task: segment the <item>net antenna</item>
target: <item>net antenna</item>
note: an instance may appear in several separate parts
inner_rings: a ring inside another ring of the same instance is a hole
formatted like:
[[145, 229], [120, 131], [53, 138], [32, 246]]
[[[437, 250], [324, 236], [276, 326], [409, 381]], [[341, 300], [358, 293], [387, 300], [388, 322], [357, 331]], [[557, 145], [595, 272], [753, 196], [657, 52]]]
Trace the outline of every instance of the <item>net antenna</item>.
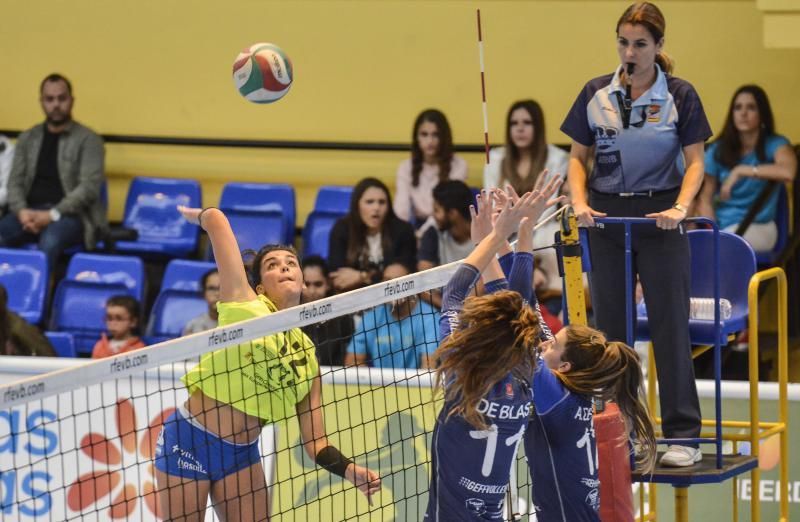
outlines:
[[477, 9], [477, 29], [479, 56], [481, 85], [483, 122], [485, 147], [485, 159], [487, 166], [489, 163], [489, 148], [488, 125], [488, 114], [486, 98], [485, 76], [484, 52], [483, 48], [482, 29], [480, 9]]

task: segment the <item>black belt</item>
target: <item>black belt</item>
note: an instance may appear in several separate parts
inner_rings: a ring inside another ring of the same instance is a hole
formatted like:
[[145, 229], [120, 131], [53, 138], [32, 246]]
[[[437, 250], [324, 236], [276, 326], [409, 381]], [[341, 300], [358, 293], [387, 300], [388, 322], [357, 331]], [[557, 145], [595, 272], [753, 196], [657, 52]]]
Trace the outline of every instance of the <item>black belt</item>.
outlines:
[[601, 196], [611, 197], [630, 198], [641, 197], [650, 198], [675, 192], [675, 191], [679, 191], [680, 187], [670, 188], [672, 189], [658, 190], [652, 190], [637, 192], [608, 193], [600, 192], [590, 188], [591, 193]]

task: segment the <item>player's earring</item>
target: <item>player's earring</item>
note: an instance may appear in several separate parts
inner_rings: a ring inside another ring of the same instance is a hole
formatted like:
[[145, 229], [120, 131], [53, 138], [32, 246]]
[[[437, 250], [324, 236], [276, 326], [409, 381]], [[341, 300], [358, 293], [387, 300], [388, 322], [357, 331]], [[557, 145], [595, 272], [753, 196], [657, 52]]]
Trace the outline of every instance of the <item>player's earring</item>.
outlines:
[[260, 284], [259, 283], [256, 287], [256, 292], [259, 294], [265, 294], [265, 290], [263, 286]]

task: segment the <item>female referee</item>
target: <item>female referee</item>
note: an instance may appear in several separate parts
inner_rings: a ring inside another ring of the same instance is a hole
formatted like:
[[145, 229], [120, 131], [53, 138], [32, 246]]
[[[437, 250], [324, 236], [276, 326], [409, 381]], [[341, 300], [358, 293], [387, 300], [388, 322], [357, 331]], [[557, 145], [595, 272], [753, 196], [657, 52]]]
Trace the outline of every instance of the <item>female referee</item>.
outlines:
[[[444, 384], [445, 403], [437, 419], [432, 442], [432, 473], [425, 521], [502, 520], [504, 499], [511, 470], [531, 409], [531, 381], [542, 330], [540, 318], [519, 292], [506, 290], [508, 286], [494, 254], [506, 245], [506, 239], [519, 225], [521, 242], [526, 236], [528, 245], [521, 245], [511, 270], [510, 286], [530, 293], [532, 276], [532, 227], [544, 210], [562, 198], [550, 199], [560, 185], [560, 179], [552, 179], [542, 190], [526, 194], [513, 205], [507, 200], [492, 227], [492, 205], [484, 192], [478, 202], [478, 212], [473, 214], [473, 241], [479, 242], [445, 287], [440, 325], [441, 344], [434, 356], [439, 364], [437, 371], [437, 385]], [[482, 273], [488, 295], [466, 298]]]
[[[580, 93], [560, 129], [572, 138], [568, 176], [574, 211], [581, 225], [594, 226], [594, 217], [655, 217], [656, 224], [633, 227], [633, 261], [647, 300], [658, 375], [663, 432], [667, 438], [698, 438], [702, 422], [691, 356], [688, 330], [690, 270], [689, 246], [683, 220], [704, 176], [703, 144], [712, 134], [698, 95], [689, 83], [670, 75], [673, 64], [663, 52], [665, 21], [659, 9], [649, 1], [630, 5], [617, 22], [617, 49], [620, 61], [615, 73], [590, 80]], [[624, 238], [621, 224], [589, 229], [593, 270], [590, 285], [597, 327], [612, 340], [626, 339], [625, 300], [634, 298], [625, 294]], [[691, 466], [702, 458], [697, 444], [670, 444], [660, 463], [669, 466]], [[595, 148], [591, 176], [586, 175], [591, 148]]]
[[[380, 488], [380, 479], [374, 472], [353, 463], [327, 441], [321, 404], [321, 383], [313, 344], [298, 328], [205, 354], [199, 363], [182, 378], [191, 396], [164, 424], [156, 449], [156, 475], [164, 519], [185, 521], [204, 520], [208, 495], [219, 518], [224, 521], [261, 521], [269, 519], [267, 487], [258, 447], [259, 436], [265, 425], [297, 414], [305, 450], [320, 466], [353, 482], [368, 498]], [[216, 208], [198, 209], [178, 207], [186, 220], [200, 225], [208, 234], [213, 247], [220, 278], [219, 325], [226, 325], [267, 314], [299, 304], [303, 283], [302, 271], [293, 247], [270, 245], [263, 247], [253, 261], [250, 276], [257, 283], [254, 291], [249, 284], [236, 239], [224, 214]]]

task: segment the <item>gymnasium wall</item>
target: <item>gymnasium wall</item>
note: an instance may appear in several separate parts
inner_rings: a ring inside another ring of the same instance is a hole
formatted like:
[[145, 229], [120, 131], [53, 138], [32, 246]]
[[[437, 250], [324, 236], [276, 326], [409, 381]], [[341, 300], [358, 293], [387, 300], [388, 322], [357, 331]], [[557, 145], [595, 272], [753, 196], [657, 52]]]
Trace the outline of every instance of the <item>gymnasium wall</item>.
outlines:
[[[567, 143], [557, 127], [586, 79], [612, 71], [616, 61], [614, 26], [628, 2], [581, 0], [551, 1], [374, 1], [154, 0], [111, 2], [100, 0], [28, 0], [24, 2], [3, 2], [0, 38], [0, 129], [25, 129], [42, 118], [37, 99], [39, 82], [46, 74], [59, 70], [73, 81], [76, 96], [75, 117], [103, 134], [191, 137], [408, 143], [414, 117], [423, 107], [439, 107], [449, 116], [457, 143], [482, 143], [482, 123], [475, 9], [482, 8], [491, 141], [502, 141], [504, 113], [512, 100], [534, 96], [545, 108], [549, 141]], [[666, 50], [677, 62], [676, 75], [689, 79], [699, 91], [714, 129], [720, 128], [732, 91], [743, 82], [758, 82], [770, 92], [779, 130], [795, 141], [800, 140], [800, 49], [764, 49], [761, 14], [754, 0], [722, 1], [660, 1], [667, 20]], [[405, 153], [222, 149], [108, 144], [107, 169], [110, 180], [111, 219], [120, 219], [128, 182], [135, 175], [194, 177], [203, 181], [205, 205], [216, 203], [222, 183], [232, 180], [290, 182], [298, 189], [298, 217], [301, 223], [320, 183], [351, 183], [366, 175], [381, 177], [392, 187], [395, 168]], [[251, 104], [238, 97], [230, 76], [232, 62], [241, 47], [260, 41], [271, 41], [283, 47], [293, 61], [296, 81], [286, 99], [267, 107]], [[481, 184], [482, 154], [468, 154], [470, 184]]]

